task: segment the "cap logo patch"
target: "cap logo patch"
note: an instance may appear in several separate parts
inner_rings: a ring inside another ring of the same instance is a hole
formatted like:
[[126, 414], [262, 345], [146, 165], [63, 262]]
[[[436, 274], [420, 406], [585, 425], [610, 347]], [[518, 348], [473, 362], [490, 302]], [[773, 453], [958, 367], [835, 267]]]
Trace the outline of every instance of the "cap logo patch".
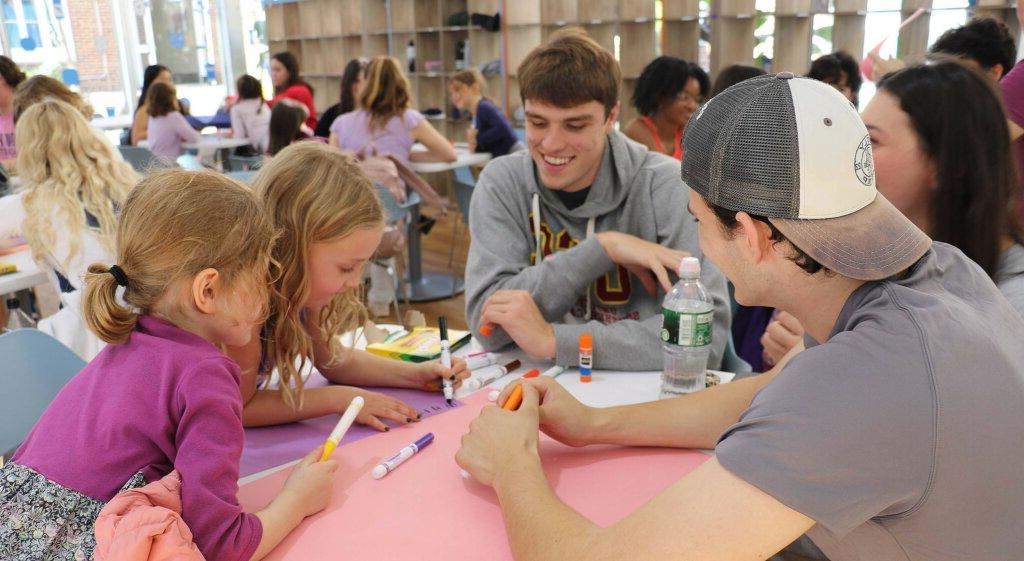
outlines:
[[865, 186], [872, 186], [874, 179], [874, 167], [869, 134], [865, 136], [856, 149], [854, 160], [854, 170], [857, 177]]

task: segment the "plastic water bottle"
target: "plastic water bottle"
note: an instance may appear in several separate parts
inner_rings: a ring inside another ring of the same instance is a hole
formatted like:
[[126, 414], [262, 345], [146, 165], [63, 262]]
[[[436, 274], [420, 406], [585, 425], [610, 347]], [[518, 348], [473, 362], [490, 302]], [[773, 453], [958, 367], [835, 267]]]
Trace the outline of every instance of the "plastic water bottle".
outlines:
[[663, 301], [663, 320], [661, 333], [664, 361], [662, 381], [661, 398], [668, 398], [703, 389], [706, 383], [706, 371], [712, 340], [713, 316], [713, 301], [700, 281], [701, 266], [698, 258], [686, 257], [682, 261], [678, 272], [680, 279]]
[[16, 329], [27, 328], [32, 328], [36, 327], [36, 323], [26, 314], [20, 308], [20, 301], [16, 298], [11, 298], [6, 301], [6, 307], [8, 316], [4, 331], [12, 331]]

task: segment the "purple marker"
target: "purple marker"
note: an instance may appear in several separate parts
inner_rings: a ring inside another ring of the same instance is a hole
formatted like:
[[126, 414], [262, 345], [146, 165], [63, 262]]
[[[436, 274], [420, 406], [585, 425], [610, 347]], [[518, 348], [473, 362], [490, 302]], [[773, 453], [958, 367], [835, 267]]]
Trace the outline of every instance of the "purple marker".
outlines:
[[373, 469], [372, 473], [373, 479], [379, 479], [394, 470], [400, 465], [432, 442], [434, 438], [434, 433], [427, 433], [415, 442], [403, 448], [393, 456], [384, 460], [384, 461]]

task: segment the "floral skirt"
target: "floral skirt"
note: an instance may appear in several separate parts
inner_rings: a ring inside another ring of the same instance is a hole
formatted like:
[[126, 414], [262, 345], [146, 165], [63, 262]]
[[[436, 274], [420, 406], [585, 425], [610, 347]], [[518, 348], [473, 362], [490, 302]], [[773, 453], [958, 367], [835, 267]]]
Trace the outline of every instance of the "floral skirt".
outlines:
[[[7, 561], [86, 561], [92, 559], [95, 545], [94, 524], [105, 503], [101, 502], [55, 483], [30, 468], [9, 462], [0, 471], [0, 559]], [[145, 486], [145, 480], [139, 471], [122, 487], [121, 491]]]

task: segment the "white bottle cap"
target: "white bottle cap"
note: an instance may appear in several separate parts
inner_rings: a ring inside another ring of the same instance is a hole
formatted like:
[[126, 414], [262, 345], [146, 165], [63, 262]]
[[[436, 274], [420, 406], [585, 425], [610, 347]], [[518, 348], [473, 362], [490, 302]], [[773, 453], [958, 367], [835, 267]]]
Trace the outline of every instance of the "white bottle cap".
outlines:
[[681, 262], [678, 272], [680, 278], [700, 278], [701, 266], [699, 259], [691, 256], [689, 257], [684, 257]]
[[494, 402], [496, 401], [500, 394], [499, 390], [492, 390], [488, 395], [488, 400]]

